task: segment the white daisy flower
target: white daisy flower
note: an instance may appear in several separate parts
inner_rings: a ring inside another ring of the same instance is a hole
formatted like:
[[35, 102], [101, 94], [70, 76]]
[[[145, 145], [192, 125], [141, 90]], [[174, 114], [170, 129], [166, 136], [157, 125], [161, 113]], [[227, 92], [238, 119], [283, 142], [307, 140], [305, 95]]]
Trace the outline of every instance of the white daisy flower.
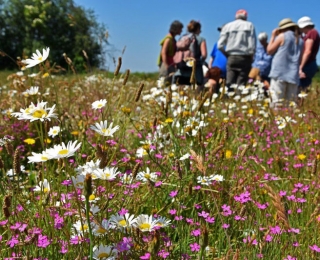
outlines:
[[92, 231], [95, 236], [99, 236], [104, 235], [106, 234], [108, 230], [113, 229], [116, 227], [115, 225], [108, 220], [104, 219], [101, 224], [99, 224], [93, 223], [93, 226]]
[[286, 121], [283, 121], [278, 124], [278, 129], [282, 129], [286, 127]]
[[150, 170], [147, 166], [146, 171], [142, 171], [138, 173], [136, 179], [139, 180], [144, 181], [142, 182], [147, 182], [149, 180], [153, 182], [156, 182], [157, 178], [157, 177], [156, 173], [152, 172], [150, 172]]
[[96, 215], [96, 213], [100, 212], [100, 209], [97, 205], [93, 204], [90, 206], [90, 211], [89, 211], [92, 215]]
[[222, 175], [216, 174], [218, 175], [214, 175], [212, 178], [212, 180], [214, 180], [220, 182], [224, 180], [224, 177]]
[[17, 117], [19, 121], [20, 120], [30, 120], [30, 122], [38, 120], [42, 121], [47, 120], [51, 121], [51, 118], [57, 118], [57, 116], [54, 112], [55, 108], [55, 104], [51, 108], [47, 108], [47, 102], [42, 101], [36, 104], [35, 106], [32, 102], [31, 104], [28, 108], [24, 109], [20, 109], [20, 112], [17, 112], [11, 113], [11, 115]]
[[111, 181], [115, 179], [116, 177], [120, 172], [119, 172], [117, 167], [106, 167], [104, 169], [100, 169], [100, 168], [97, 169], [92, 173], [98, 178], [96, 179], [107, 180]]
[[87, 221], [85, 220], [82, 221], [82, 224], [80, 220], [79, 220], [74, 224], [72, 225], [75, 230], [77, 234], [83, 234], [87, 232], [89, 232], [89, 226]]
[[112, 246], [98, 245], [100, 246], [95, 246], [93, 249], [93, 259], [100, 260], [115, 260], [117, 257], [118, 251]]
[[303, 91], [297, 95], [299, 96], [297, 97], [304, 98], [308, 96], [309, 95], [305, 92]]
[[[16, 173], [14, 173], [13, 169], [9, 169], [11, 170], [8, 170], [6, 174], [9, 179], [13, 179], [14, 176], [16, 176]], [[25, 173], [26, 172], [25, 167], [26, 166], [21, 165], [20, 168], [21, 172]]]
[[92, 103], [92, 109], [100, 109], [104, 107], [105, 107], [106, 103], [107, 103], [106, 99], [103, 99], [96, 101]]
[[75, 187], [75, 188], [82, 189], [84, 188], [85, 176], [86, 175], [77, 175], [76, 177], [72, 176], [71, 177], [72, 182]]
[[48, 154], [44, 151], [41, 153], [36, 153], [32, 152], [32, 156], [29, 156], [27, 157], [29, 161], [27, 162], [30, 163], [35, 163], [48, 161], [50, 159]]
[[33, 86], [29, 89], [28, 89], [24, 92], [22, 92], [23, 95], [27, 97], [30, 96], [40, 94], [39, 91], [39, 87], [35, 86]]
[[34, 188], [34, 191], [38, 192], [49, 193], [50, 191], [50, 185], [47, 179], [44, 179], [43, 183], [41, 180], [39, 183], [39, 185]]
[[95, 125], [91, 125], [90, 128], [95, 131], [99, 134], [103, 136], [108, 136], [112, 137], [115, 132], [120, 128], [118, 125], [114, 127], [113, 126], [113, 122], [110, 123], [109, 127], [106, 125], [108, 124], [107, 120], [103, 121], [99, 122], [101, 123], [96, 123]]
[[78, 141], [71, 142], [73, 141], [71, 141], [70, 140], [66, 146], [63, 142], [59, 145], [54, 145], [54, 147], [52, 148], [50, 148], [45, 151], [48, 155], [50, 159], [57, 159], [70, 157], [74, 155], [76, 151], [80, 148], [81, 145], [81, 141], [79, 144]]
[[110, 218], [110, 223], [116, 226], [116, 227], [121, 229], [126, 228], [131, 228], [132, 226], [135, 222], [134, 215], [129, 215], [131, 214], [127, 213], [124, 215], [118, 215], [120, 214], [112, 215]]
[[187, 153], [186, 154], [179, 158], [179, 160], [183, 160], [190, 159], [190, 155], [191, 154]]
[[156, 221], [152, 218], [154, 217], [144, 214], [140, 214], [135, 220], [135, 224], [134, 222], [133, 226], [140, 229], [140, 231], [144, 232], [149, 231], [149, 232], [153, 230], [156, 225]]
[[93, 174], [94, 171], [98, 169], [99, 169], [100, 161], [101, 163], [100, 159], [97, 159], [95, 162], [92, 160], [88, 162], [86, 162], [86, 164], [82, 166], [80, 166], [75, 169], [77, 173], [77, 174], [84, 175], [84, 176], [88, 173], [90, 173], [92, 175], [92, 179], [97, 179], [97, 176]]
[[164, 227], [170, 226], [169, 225], [171, 222], [172, 221], [164, 217], [159, 217], [154, 219], [155, 226]]
[[31, 58], [31, 59], [22, 60], [23, 63], [27, 64], [26, 68], [29, 68], [34, 66], [44, 61], [48, 58], [50, 49], [48, 46], [46, 49], [43, 49], [43, 53], [42, 55], [38, 49], [35, 54], [34, 52]]
[[131, 184], [133, 180], [133, 177], [132, 176], [125, 173], [121, 178], [120, 178], [123, 184]]
[[54, 126], [49, 129], [48, 136], [54, 137], [58, 135], [60, 131], [60, 127], [58, 126]]
[[148, 155], [147, 149], [146, 151], [145, 149], [141, 147], [137, 149], [136, 154], [137, 157], [140, 158], [146, 155]]
[[197, 179], [197, 183], [200, 183], [198, 184], [209, 186], [211, 184], [212, 180], [211, 178], [207, 176], [203, 176], [202, 178], [202, 176], [198, 176]]

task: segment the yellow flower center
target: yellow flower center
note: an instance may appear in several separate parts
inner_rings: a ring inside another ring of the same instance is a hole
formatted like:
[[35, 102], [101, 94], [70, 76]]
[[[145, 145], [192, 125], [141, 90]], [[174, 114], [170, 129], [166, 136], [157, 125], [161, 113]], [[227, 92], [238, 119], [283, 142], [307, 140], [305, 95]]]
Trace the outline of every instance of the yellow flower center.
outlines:
[[39, 59], [37, 60], [42, 61], [43, 59], [43, 57], [41, 56], [37, 58]]
[[80, 226], [80, 230], [84, 231], [88, 229], [88, 225], [86, 224], [84, 224], [81, 228]]
[[65, 155], [69, 152], [68, 151], [67, 149], [62, 149], [64, 150], [61, 150], [57, 153], [60, 155]]
[[42, 117], [47, 115], [46, 111], [42, 109], [41, 109], [34, 111], [33, 116], [34, 117], [38, 118], [42, 118]]
[[144, 150], [149, 151], [150, 149], [150, 144], [145, 144], [142, 146]]
[[150, 179], [151, 176], [149, 175], [151, 174], [145, 173], [144, 176], [146, 179]]
[[111, 176], [111, 174], [110, 173], [106, 173], [104, 174], [105, 178], [107, 178]]
[[95, 195], [93, 194], [92, 193], [89, 197], [89, 201], [91, 201], [95, 200]]
[[46, 161], [48, 160], [48, 158], [44, 156], [41, 156], [41, 160]]
[[117, 223], [121, 226], [124, 227], [127, 225], [125, 224], [127, 224], [125, 219], [121, 220]]
[[103, 228], [99, 228], [97, 231], [97, 233], [104, 234], [108, 231], [107, 230]]
[[143, 230], [145, 229], [149, 229], [150, 228], [150, 224], [148, 223], [144, 223], [139, 226], [139, 228]]
[[101, 108], [103, 105], [101, 103], [96, 106], [99, 108]]
[[48, 193], [49, 191], [49, 189], [48, 188], [44, 188], [43, 191], [44, 193]]
[[98, 256], [99, 259], [110, 257], [108, 256], [110, 255], [104, 252], [102, 254], [101, 252]]
[[110, 134], [110, 129], [105, 129], [105, 128], [101, 130], [103, 133]]
[[82, 188], [84, 186], [84, 182], [79, 182], [75, 184], [77, 185], [76, 186], [80, 188]]

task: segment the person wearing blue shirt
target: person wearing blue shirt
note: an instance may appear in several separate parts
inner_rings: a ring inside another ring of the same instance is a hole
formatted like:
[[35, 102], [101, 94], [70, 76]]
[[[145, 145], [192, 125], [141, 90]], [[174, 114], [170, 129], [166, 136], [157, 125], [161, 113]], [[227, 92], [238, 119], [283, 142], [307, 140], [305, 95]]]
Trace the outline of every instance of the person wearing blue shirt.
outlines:
[[258, 79], [264, 81], [270, 82], [269, 74], [271, 69], [272, 57], [271, 55], [268, 55], [267, 51], [268, 41], [267, 43], [268, 37], [268, 36], [265, 32], [263, 32], [258, 35], [259, 40], [256, 51], [254, 58], [254, 61], [252, 65], [252, 70], [249, 76], [249, 78]]
[[[210, 68], [212, 68], [216, 67], [220, 69], [220, 78], [226, 79], [227, 62], [227, 58], [218, 48], [218, 47], [217, 43], [215, 43], [212, 50], [208, 66]], [[212, 90], [211, 91], [215, 92], [218, 90], [217, 85], [220, 82], [213, 78], [209, 78], [206, 86], [210, 88]], [[222, 27], [218, 27], [218, 31], [221, 32]]]
[[209, 68], [218, 67], [221, 71], [221, 78], [225, 78], [226, 76], [226, 72], [227, 58], [217, 47], [217, 43], [215, 43], [213, 48], [209, 62]]

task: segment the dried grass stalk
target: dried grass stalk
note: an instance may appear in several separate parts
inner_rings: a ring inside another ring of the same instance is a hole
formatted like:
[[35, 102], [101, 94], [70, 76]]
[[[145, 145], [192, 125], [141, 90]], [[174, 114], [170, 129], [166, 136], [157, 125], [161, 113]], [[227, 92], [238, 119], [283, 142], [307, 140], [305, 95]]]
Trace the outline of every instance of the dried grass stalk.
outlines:
[[128, 68], [125, 73], [123, 82], [123, 86], [125, 86], [128, 80], [130, 74], [130, 70]]
[[193, 158], [193, 159], [196, 163], [196, 166], [198, 170], [204, 174], [206, 173], [206, 168], [203, 164], [203, 161], [201, 156], [196, 154], [196, 152], [192, 150], [190, 150], [190, 153]]
[[118, 57], [118, 62], [116, 68], [114, 72], [114, 76], [117, 76], [119, 73], [122, 63], [122, 57]]
[[180, 163], [178, 159], [176, 159], [175, 162], [175, 166], [177, 174], [177, 176], [181, 181], [182, 177], [182, 171], [180, 167]]
[[140, 167], [140, 163], [137, 163], [134, 167], [132, 171], [132, 175], [133, 179], [135, 179], [137, 175], [138, 171]]
[[137, 92], [136, 93], [135, 98], [135, 102], [138, 102], [140, 98], [142, 91], [144, 87], [144, 83], [141, 83]]
[[199, 112], [202, 108], [207, 99], [210, 97], [210, 93], [208, 92], [206, 92], [204, 96], [199, 104], [199, 105], [196, 111]]
[[20, 150], [21, 149], [17, 148], [14, 153], [13, 163], [13, 167], [14, 173], [15, 175], [19, 175], [21, 172], [20, 156]]
[[281, 201], [281, 199], [280, 195], [275, 192], [269, 185], [265, 184], [264, 187], [267, 191], [269, 196], [271, 197], [272, 201], [273, 204], [276, 209], [276, 212], [278, 220], [286, 227], [284, 228], [290, 229], [290, 225], [288, 220], [286, 211]]

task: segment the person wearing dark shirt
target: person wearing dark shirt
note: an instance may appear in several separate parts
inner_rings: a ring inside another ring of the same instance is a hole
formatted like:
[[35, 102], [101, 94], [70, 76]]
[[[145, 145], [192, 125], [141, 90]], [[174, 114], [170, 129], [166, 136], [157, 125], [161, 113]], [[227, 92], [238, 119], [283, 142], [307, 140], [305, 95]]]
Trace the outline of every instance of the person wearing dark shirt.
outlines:
[[312, 84], [312, 79], [316, 73], [318, 68], [316, 61], [316, 57], [319, 50], [320, 39], [318, 31], [314, 29], [315, 26], [310, 17], [304, 16], [298, 20], [298, 25], [303, 35], [304, 47], [300, 64], [299, 70], [300, 82], [299, 87], [300, 91], [304, 91]]

